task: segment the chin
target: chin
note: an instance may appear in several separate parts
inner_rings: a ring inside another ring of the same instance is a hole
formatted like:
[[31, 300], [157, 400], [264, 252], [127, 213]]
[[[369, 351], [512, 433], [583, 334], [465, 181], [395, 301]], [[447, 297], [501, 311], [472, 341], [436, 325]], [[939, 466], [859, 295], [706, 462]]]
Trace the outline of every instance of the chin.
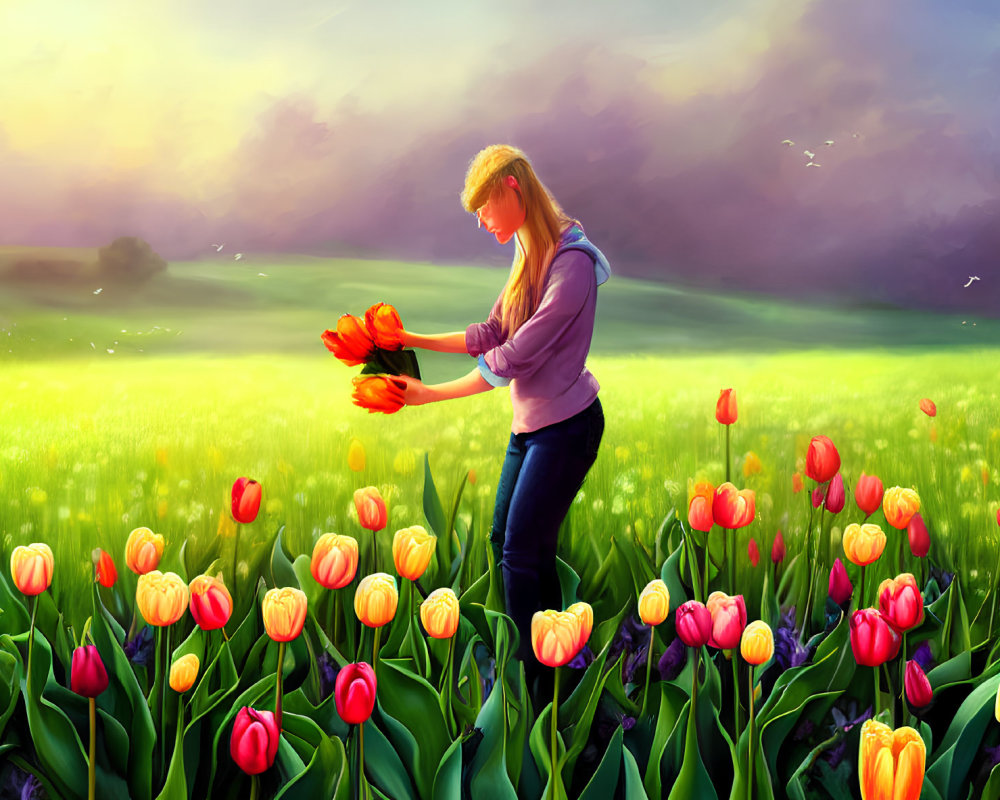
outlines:
[[503, 233], [499, 232], [495, 234], [497, 240], [499, 244], [504, 245], [508, 243], [513, 237], [514, 233]]

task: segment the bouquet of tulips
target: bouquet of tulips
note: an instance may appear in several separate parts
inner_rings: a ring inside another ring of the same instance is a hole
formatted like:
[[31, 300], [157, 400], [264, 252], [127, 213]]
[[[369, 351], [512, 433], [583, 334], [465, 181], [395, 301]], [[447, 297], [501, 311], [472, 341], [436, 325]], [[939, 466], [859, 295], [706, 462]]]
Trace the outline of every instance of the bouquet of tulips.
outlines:
[[347, 366], [364, 365], [361, 375], [354, 379], [353, 403], [372, 412], [394, 413], [402, 407], [405, 384], [393, 376], [405, 375], [420, 379], [419, 368], [414, 350], [403, 350], [403, 327], [397, 311], [393, 306], [380, 302], [370, 307], [362, 317], [346, 314], [339, 318], [336, 329], [325, 329], [321, 338], [328, 349]]

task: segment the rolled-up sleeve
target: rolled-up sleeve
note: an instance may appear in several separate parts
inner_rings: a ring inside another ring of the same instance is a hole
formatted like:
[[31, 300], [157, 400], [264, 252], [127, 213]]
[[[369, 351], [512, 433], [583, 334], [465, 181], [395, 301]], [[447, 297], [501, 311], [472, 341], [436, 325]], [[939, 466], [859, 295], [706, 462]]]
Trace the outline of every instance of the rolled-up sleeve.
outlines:
[[496, 302], [487, 320], [482, 323], [474, 323], [468, 326], [465, 333], [466, 351], [474, 357], [478, 357], [497, 346], [501, 343], [501, 329], [500, 316], [502, 295]]
[[489, 349], [483, 354], [485, 363], [496, 377], [515, 379], [530, 375], [539, 369], [563, 343], [564, 338], [585, 307], [591, 294], [597, 290], [593, 262], [589, 255], [578, 250], [571, 250], [559, 256], [570, 263], [560, 264], [558, 270], [554, 261], [541, 302], [533, 315], [507, 340]]

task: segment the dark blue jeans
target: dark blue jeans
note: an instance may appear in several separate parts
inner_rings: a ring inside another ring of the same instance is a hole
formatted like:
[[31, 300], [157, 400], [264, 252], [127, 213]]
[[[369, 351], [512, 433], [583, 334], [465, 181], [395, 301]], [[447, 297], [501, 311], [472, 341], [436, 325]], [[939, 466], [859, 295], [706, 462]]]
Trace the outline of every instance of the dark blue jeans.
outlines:
[[604, 428], [604, 417], [600, 402], [596, 398], [589, 407], [570, 418], [528, 433], [511, 434], [497, 489], [494, 516], [490, 538], [496, 560], [502, 570], [508, 615], [512, 618], [519, 632], [520, 642], [517, 655], [531, 672], [537, 667], [531, 644], [531, 618], [536, 611], [548, 608], [562, 610], [559, 585], [555, 567], [558, 530], [597, 455]]

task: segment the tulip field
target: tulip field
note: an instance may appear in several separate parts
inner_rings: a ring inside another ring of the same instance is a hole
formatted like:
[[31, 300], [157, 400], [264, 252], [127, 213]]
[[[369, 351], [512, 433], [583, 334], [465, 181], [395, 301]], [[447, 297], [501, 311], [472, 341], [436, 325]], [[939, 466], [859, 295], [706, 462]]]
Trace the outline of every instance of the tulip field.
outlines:
[[510, 417], [507, 390], [385, 414], [369, 414], [351, 403], [353, 371], [322, 350], [312, 355], [203, 355], [10, 361], [0, 374], [4, 429], [0, 448], [0, 797], [47, 798], [607, 798], [1000, 798], [1000, 418], [996, 350], [833, 350], [756, 354], [590, 357], [607, 421], [600, 453], [561, 530], [558, 567], [562, 604], [537, 615], [531, 645], [550, 673], [528, 685], [487, 538]]

